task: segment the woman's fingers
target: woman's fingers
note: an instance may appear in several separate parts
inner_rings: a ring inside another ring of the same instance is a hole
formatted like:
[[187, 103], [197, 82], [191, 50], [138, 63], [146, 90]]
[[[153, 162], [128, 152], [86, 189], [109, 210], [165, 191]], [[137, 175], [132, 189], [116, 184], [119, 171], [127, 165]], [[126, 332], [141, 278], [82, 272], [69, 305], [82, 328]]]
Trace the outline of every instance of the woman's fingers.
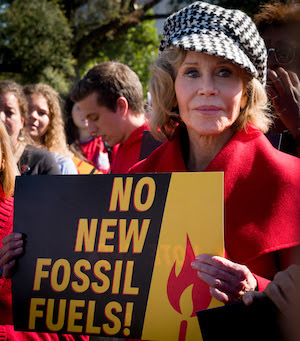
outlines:
[[243, 288], [244, 287], [243, 283], [230, 273], [218, 268], [205, 264], [199, 262], [198, 265], [194, 266], [197, 261], [192, 263], [192, 267], [197, 270], [198, 277], [211, 286], [234, 295], [238, 295]]
[[16, 264], [16, 260], [14, 258], [13, 260], [4, 266], [2, 270], [3, 272], [2, 276], [6, 278], [10, 278], [12, 276], [13, 270]]
[[13, 262], [16, 258], [22, 254], [23, 250], [23, 245], [22, 234], [17, 233], [13, 233], [3, 238], [2, 242], [3, 246], [0, 250], [0, 266], [2, 267], [3, 273], [4, 278], [7, 272], [8, 273], [9, 273], [14, 265], [15, 262]]
[[2, 244], [3, 246], [11, 242], [21, 240], [23, 236], [22, 235], [21, 233], [11, 233], [9, 234], [2, 239]]
[[190, 265], [196, 270], [199, 277], [208, 284], [209, 284], [213, 291], [215, 297], [223, 302], [231, 302], [237, 300], [246, 292], [255, 289], [257, 283], [254, 277], [246, 266], [236, 263], [222, 257], [202, 254], [197, 256], [195, 261]]

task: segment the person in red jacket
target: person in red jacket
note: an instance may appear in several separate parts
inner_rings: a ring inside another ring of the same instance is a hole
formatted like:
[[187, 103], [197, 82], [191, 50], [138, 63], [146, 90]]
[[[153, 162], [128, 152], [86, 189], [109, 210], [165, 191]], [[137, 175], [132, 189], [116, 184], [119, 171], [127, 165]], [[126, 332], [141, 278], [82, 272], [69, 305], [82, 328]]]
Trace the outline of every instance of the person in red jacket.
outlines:
[[65, 100], [64, 105], [65, 127], [67, 142], [71, 151], [79, 159], [92, 165], [103, 174], [109, 173], [110, 167], [109, 155], [101, 138], [102, 137], [97, 137], [91, 136], [88, 130], [87, 121], [83, 116], [79, 107], [78, 103], [74, 103], [69, 96]]
[[2, 121], [0, 119], [0, 210], [0, 240], [4, 246], [0, 250], [0, 339], [4, 341], [57, 341], [61, 340], [72, 341], [89, 340], [88, 336], [65, 334], [54, 334], [30, 332], [14, 331], [13, 321], [12, 304], [11, 281], [9, 277], [16, 261], [15, 258], [23, 252], [22, 234], [12, 233], [13, 227], [13, 216], [14, 202], [13, 195], [14, 191], [15, 177], [17, 173], [17, 168], [11, 147], [10, 139]]
[[160, 54], [152, 69], [150, 88], [152, 103], [152, 115], [150, 119], [150, 129], [155, 136], [167, 137], [168, 141], [158, 148], [146, 159], [131, 168], [130, 173], [197, 171], [213, 172], [218, 171], [224, 172], [225, 229], [225, 250], [226, 258], [204, 254], [198, 255], [192, 265], [199, 277], [209, 285], [211, 295], [225, 303], [237, 301], [249, 290], [263, 290], [278, 271], [287, 268], [293, 261], [293, 254], [300, 245], [299, 226], [299, 203], [300, 165], [298, 159], [274, 149], [264, 134], [272, 123], [272, 117], [267, 110], [267, 95], [265, 90], [267, 53], [264, 43], [251, 19], [241, 11], [228, 9], [202, 2], [196, 2], [171, 16], [165, 21], [163, 37], [160, 46]]
[[126, 173], [130, 167], [137, 163], [139, 159], [143, 133], [147, 126], [143, 101], [143, 91], [141, 83], [137, 75], [127, 66], [118, 62], [103, 62], [90, 69], [87, 73], [74, 87], [71, 93], [71, 99], [78, 104], [83, 115], [88, 120], [88, 128], [91, 135], [97, 137], [101, 136], [103, 142], [113, 149], [111, 169], [111, 173]]

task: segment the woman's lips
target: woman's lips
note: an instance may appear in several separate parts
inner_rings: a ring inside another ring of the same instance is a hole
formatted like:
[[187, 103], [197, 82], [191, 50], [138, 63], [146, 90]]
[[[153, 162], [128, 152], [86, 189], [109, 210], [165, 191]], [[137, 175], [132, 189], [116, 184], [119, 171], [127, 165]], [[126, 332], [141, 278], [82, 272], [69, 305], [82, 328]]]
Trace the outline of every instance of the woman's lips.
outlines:
[[205, 105], [197, 107], [194, 109], [204, 114], [216, 114], [218, 112], [223, 110], [222, 108], [212, 105]]

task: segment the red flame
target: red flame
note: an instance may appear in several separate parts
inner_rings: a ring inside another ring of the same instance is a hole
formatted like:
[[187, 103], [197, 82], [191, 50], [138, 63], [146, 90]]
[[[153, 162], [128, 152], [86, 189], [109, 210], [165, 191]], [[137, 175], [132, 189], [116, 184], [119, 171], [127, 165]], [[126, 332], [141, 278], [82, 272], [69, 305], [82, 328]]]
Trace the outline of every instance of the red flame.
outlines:
[[167, 285], [167, 293], [169, 301], [172, 306], [178, 313], [182, 314], [180, 307], [180, 298], [182, 294], [186, 288], [193, 284], [192, 293], [193, 311], [190, 317], [196, 316], [196, 311], [206, 309], [209, 305], [212, 298], [209, 292], [209, 285], [204, 282], [197, 276], [197, 272], [191, 267], [191, 262], [195, 261], [195, 255], [192, 248], [188, 235], [187, 236], [187, 241], [186, 252], [184, 262], [181, 271], [177, 277], [175, 271], [176, 261], [174, 264], [170, 273]]

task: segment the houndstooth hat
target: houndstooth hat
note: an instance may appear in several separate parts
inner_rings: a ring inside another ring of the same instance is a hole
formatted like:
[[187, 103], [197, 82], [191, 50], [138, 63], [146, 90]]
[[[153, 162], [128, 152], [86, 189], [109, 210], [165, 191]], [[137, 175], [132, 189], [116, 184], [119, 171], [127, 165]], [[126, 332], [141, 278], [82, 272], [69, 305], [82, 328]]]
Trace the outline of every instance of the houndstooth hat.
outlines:
[[266, 75], [267, 51], [263, 40], [260, 36], [255, 25], [249, 16], [239, 10], [226, 9], [222, 7], [199, 1], [194, 3], [175, 13], [168, 17], [165, 22], [163, 37], [159, 47], [160, 53], [165, 49], [171, 46], [179, 47], [183, 49], [201, 52], [221, 57], [240, 66], [250, 73], [265, 85]]

